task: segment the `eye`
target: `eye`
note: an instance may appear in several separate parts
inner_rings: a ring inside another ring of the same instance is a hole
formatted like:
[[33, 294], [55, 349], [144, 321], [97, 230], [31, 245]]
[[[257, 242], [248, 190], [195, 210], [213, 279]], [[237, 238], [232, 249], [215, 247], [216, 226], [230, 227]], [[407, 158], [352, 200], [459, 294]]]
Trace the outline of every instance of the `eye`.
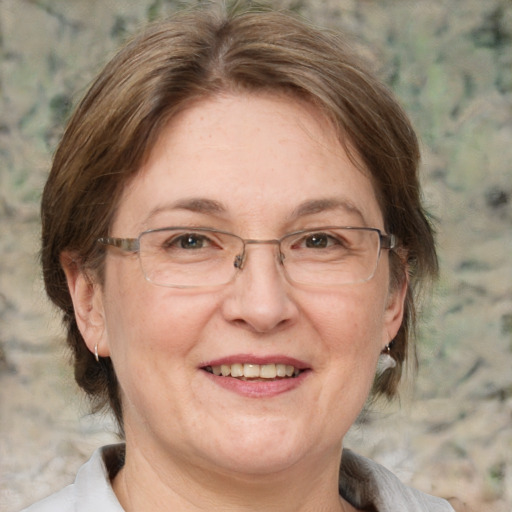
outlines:
[[344, 245], [339, 238], [327, 233], [319, 232], [317, 233], [312, 233], [305, 237], [300, 243], [303, 247], [315, 249], [323, 249], [334, 246]]
[[210, 239], [204, 235], [197, 233], [186, 233], [176, 236], [172, 237], [165, 241], [164, 247], [169, 248], [176, 249], [195, 250], [209, 247], [213, 244]]

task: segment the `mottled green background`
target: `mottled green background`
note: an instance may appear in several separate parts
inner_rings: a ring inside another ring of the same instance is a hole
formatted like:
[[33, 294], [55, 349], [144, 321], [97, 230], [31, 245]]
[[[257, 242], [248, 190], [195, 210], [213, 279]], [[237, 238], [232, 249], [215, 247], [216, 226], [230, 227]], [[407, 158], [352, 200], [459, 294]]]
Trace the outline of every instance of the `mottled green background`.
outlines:
[[[438, 220], [442, 275], [432, 306], [426, 308], [419, 346], [420, 370], [416, 383], [404, 391], [401, 405], [382, 407], [365, 416], [346, 443], [388, 466], [404, 480], [428, 492], [465, 501], [476, 511], [508, 512], [512, 510], [512, 6], [511, 0], [302, 0], [275, 3], [293, 9], [321, 25], [335, 28], [353, 36], [355, 44], [400, 98], [418, 130], [423, 144], [425, 201]], [[53, 152], [71, 107], [77, 102], [96, 72], [127, 36], [148, 20], [171, 14], [181, 2], [158, 0], [0, 0], [0, 501], [0, 509], [11, 512], [71, 481], [78, 466], [98, 444], [112, 440], [108, 418], [92, 419], [73, 384], [55, 312], [44, 302], [37, 259], [39, 233], [38, 202]]]

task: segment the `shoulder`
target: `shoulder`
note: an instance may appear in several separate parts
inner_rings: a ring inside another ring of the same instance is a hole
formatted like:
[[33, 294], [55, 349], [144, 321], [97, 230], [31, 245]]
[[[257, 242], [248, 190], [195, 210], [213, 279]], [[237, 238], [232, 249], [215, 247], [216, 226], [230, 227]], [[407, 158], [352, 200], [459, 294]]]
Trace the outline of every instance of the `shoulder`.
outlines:
[[22, 510], [21, 512], [53, 512], [57, 511], [62, 512], [72, 512], [75, 510], [74, 503], [74, 494], [73, 490], [74, 484], [71, 484], [58, 492]]
[[454, 512], [450, 504], [444, 500], [421, 492], [405, 485], [387, 469], [371, 460], [344, 449], [340, 470], [340, 494], [355, 506], [360, 508], [373, 507], [380, 512], [408, 512], [412, 511], [419, 512]]
[[86, 463], [79, 469], [74, 483], [23, 510], [22, 512], [84, 512], [92, 510], [100, 510], [104, 512], [124, 512], [116, 497], [111, 486], [110, 475], [117, 470], [115, 466], [124, 454], [124, 444], [107, 446], [98, 449]]

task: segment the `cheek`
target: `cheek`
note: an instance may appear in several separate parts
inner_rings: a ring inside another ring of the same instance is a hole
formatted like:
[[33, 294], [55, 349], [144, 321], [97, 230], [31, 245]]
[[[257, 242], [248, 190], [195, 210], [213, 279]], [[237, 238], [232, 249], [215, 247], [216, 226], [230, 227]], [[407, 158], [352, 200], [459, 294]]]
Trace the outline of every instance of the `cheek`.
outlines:
[[165, 309], [158, 305], [156, 301], [158, 290], [144, 279], [136, 260], [129, 257], [119, 258], [113, 257], [107, 261], [105, 273], [104, 300], [106, 333], [111, 356], [115, 363], [119, 363], [123, 353], [129, 350], [148, 349], [147, 340], [153, 336], [152, 330], [167, 317]]
[[379, 294], [363, 293], [367, 290], [351, 290], [326, 295], [321, 299], [311, 300], [306, 308], [310, 311], [309, 316], [313, 319], [318, 328], [330, 333], [329, 339], [338, 337], [342, 343], [359, 344], [374, 338], [374, 334], [379, 333], [384, 324], [384, 318], [385, 300]]
[[339, 368], [344, 367], [348, 372], [360, 370], [373, 371], [378, 357], [382, 349], [382, 341], [385, 331], [384, 313], [385, 309], [385, 298], [379, 290], [367, 284], [320, 296], [312, 296], [304, 306], [304, 313], [308, 318], [323, 346], [323, 350], [328, 356], [328, 361]]
[[318, 341], [321, 355], [316, 361], [317, 375], [321, 382], [319, 394], [314, 399], [320, 417], [326, 418], [323, 428], [328, 429], [333, 438], [348, 430], [360, 412], [367, 398], [374, 380], [377, 362], [381, 348], [381, 339], [383, 327], [383, 300], [374, 288], [364, 285], [326, 295], [313, 297], [303, 308], [308, 311], [307, 318], [314, 330], [312, 334]]
[[145, 280], [136, 262], [123, 262], [124, 265], [112, 266], [105, 284], [105, 311], [107, 338], [114, 363], [143, 367], [142, 362], [150, 358], [153, 365], [159, 363], [158, 355], [181, 355], [192, 350], [200, 337], [202, 329], [209, 320], [216, 307], [215, 297], [205, 294], [197, 294], [153, 285]]

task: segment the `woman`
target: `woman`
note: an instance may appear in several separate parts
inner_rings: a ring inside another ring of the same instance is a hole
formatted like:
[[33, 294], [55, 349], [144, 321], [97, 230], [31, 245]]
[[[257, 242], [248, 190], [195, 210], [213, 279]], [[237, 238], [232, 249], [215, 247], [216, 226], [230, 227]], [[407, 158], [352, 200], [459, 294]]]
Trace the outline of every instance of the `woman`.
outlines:
[[56, 154], [42, 201], [44, 278], [49, 297], [63, 310], [69, 345], [73, 348], [76, 380], [98, 408], [111, 408], [125, 443], [100, 449], [79, 472], [74, 484], [27, 510], [180, 511], [213, 510], [370, 511], [450, 511], [448, 503], [404, 486], [384, 468], [343, 448], [343, 439], [371, 393], [394, 396], [408, 352], [409, 334], [414, 323], [414, 289], [436, 274], [437, 264], [432, 232], [421, 206], [417, 172], [419, 155], [416, 137], [407, 119], [388, 91], [363, 68], [358, 60], [336, 36], [315, 30], [290, 16], [271, 12], [196, 10], [152, 26], [126, 46], [104, 69], [73, 115]]

